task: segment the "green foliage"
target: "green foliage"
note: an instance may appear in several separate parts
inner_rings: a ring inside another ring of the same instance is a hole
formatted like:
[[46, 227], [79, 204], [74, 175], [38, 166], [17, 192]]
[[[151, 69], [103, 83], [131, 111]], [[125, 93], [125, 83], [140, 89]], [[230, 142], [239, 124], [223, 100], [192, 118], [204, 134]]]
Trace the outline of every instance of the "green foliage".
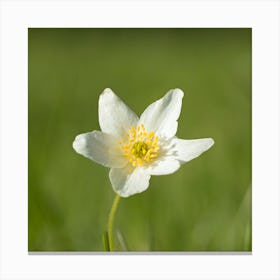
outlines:
[[105, 87], [110, 87], [139, 115], [148, 105], [165, 94], [169, 89], [179, 87], [185, 92], [177, 136], [186, 139], [212, 137], [216, 144], [200, 157], [182, 166], [180, 170], [172, 175], [152, 177], [148, 190], [143, 193], [121, 200], [116, 217], [115, 229], [131, 251], [251, 251], [251, 128], [251, 29], [29, 29], [28, 67], [28, 109], [29, 126], [28, 163], [28, 251], [103, 251], [102, 236], [107, 226], [109, 212], [115, 195], [110, 184], [107, 169], [75, 153], [71, 145], [77, 134], [99, 129], [98, 120], [98, 97]]

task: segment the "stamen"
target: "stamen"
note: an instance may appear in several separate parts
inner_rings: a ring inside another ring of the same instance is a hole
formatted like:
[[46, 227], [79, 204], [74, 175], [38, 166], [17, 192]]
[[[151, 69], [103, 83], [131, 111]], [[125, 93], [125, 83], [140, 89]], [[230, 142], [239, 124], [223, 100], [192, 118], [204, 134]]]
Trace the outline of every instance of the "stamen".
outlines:
[[144, 124], [141, 124], [136, 127], [131, 127], [129, 131], [126, 135], [126, 139], [119, 141], [120, 147], [123, 151], [123, 155], [128, 158], [129, 162], [134, 166], [132, 167], [141, 166], [150, 162], [157, 158], [160, 147], [158, 146], [158, 142], [159, 138], [155, 134], [153, 131], [147, 132]]

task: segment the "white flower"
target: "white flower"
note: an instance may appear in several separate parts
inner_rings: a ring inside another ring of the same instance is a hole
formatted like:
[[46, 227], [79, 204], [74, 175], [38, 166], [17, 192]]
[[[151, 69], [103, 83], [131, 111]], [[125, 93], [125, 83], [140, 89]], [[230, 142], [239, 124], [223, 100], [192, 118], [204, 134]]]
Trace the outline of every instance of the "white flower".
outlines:
[[213, 139], [209, 138], [190, 140], [186, 140], [180, 139], [175, 136], [178, 125], [177, 121], [179, 117], [181, 109], [183, 94], [182, 90], [178, 89], [170, 90], [164, 97], [149, 105], [139, 118], [111, 89], [105, 89], [99, 99], [99, 122], [101, 131], [94, 131], [78, 135], [73, 142], [73, 147], [76, 152], [106, 167], [110, 167], [109, 177], [114, 191], [124, 198], [144, 191], [148, 188], [151, 175], [164, 175], [173, 173], [180, 168], [181, 165], [197, 157], [205, 151], [209, 149], [214, 143]]

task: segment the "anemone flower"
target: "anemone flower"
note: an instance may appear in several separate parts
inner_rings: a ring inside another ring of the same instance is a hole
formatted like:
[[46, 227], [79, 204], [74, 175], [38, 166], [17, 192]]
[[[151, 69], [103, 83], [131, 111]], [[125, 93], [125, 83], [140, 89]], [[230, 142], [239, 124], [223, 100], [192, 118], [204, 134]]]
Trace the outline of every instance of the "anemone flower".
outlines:
[[165, 96], [148, 106], [144, 111], [139, 118], [112, 90], [107, 88], [103, 92], [99, 98], [99, 122], [101, 131], [94, 130], [94, 131], [78, 135], [73, 142], [73, 147], [76, 152], [106, 167], [110, 167], [109, 177], [114, 191], [118, 194], [113, 204], [112, 211], [115, 211], [120, 197], [127, 197], [145, 191], [149, 186], [149, 182], [151, 175], [164, 175], [171, 174], [178, 170], [181, 165], [197, 157], [210, 148], [214, 143], [212, 138], [193, 139], [191, 140], [180, 139], [175, 136], [177, 131], [178, 123], [177, 121], [181, 112], [182, 100], [184, 94], [182, 90], [178, 89], [173, 89], [167, 92]]

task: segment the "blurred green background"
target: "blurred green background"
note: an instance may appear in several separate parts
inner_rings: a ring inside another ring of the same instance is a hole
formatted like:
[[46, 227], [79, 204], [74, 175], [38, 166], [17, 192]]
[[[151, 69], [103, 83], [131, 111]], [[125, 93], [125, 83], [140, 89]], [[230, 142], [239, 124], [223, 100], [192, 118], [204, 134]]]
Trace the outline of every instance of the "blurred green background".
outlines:
[[163, 96], [169, 89], [177, 87], [185, 91], [177, 136], [186, 139], [213, 137], [216, 144], [200, 157], [184, 165], [175, 174], [164, 176], [152, 176], [148, 190], [140, 194], [121, 200], [115, 223], [115, 229], [125, 241], [129, 251], [251, 251], [251, 109], [251, 29], [96, 29], [31, 29], [28, 33], [28, 107], [29, 128], [28, 133], [28, 247], [29, 251], [104, 251], [101, 237], [106, 228], [109, 211], [115, 195], [110, 184], [107, 169], [76, 153], [71, 146], [76, 134], [98, 129], [98, 97], [105, 87], [111, 87], [139, 116], [149, 104]]

